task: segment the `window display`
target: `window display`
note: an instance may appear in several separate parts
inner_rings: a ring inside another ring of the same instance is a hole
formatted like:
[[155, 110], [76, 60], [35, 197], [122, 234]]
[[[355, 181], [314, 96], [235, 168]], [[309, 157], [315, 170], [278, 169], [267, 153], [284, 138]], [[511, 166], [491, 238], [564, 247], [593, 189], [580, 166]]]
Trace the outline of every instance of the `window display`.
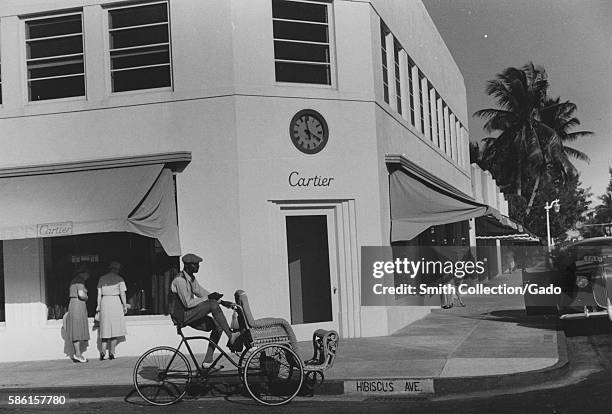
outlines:
[[46, 302], [48, 309], [48, 319], [61, 319], [66, 311], [68, 302], [68, 287], [76, 269], [84, 266], [90, 274], [86, 287], [90, 293], [87, 303], [87, 310], [90, 317], [94, 317], [96, 306], [96, 288], [99, 278], [107, 272], [108, 264], [114, 261], [121, 263], [121, 275], [125, 281], [127, 288], [128, 315], [153, 315], [168, 314], [168, 293], [171, 281], [179, 270], [178, 257], [167, 256], [156, 239], [146, 237], [130, 233], [99, 233], [85, 235], [49, 238], [44, 239], [44, 255]]

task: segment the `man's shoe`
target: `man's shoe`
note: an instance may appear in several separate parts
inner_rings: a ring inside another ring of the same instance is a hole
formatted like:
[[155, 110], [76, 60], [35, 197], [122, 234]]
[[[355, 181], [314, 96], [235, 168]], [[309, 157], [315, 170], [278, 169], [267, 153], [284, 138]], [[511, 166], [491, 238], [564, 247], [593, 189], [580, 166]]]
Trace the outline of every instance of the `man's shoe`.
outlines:
[[233, 332], [230, 337], [228, 341], [227, 346], [231, 351], [239, 350], [239, 348], [242, 348], [241, 343], [240, 345], [239, 339], [241, 335], [239, 332]]

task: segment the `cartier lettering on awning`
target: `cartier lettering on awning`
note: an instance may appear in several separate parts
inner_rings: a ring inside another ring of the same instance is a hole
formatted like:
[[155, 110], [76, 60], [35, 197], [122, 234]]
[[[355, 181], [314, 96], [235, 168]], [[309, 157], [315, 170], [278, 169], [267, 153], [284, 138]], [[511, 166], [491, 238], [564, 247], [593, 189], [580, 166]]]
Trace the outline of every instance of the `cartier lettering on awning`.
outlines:
[[[169, 256], [180, 255], [173, 173], [169, 166], [177, 167], [164, 161], [164, 157], [154, 156], [142, 156], [127, 161], [123, 158], [80, 163], [29, 167], [25, 169], [0, 169], [0, 240], [62, 236], [106, 232], [130, 232], [158, 239]], [[184, 159], [182, 169], [189, 161], [190, 153], [180, 153]]]

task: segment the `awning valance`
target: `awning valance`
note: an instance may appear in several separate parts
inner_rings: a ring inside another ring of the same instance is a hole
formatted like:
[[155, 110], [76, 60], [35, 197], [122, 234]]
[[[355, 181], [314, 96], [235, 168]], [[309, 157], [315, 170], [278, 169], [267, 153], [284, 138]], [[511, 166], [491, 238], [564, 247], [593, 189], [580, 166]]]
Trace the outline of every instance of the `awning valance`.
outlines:
[[168, 255], [180, 255], [173, 173], [164, 163], [98, 169], [0, 178], [0, 240], [62, 236], [106, 232], [130, 232], [156, 238], [160, 241]]
[[430, 226], [445, 224], [462, 221], [489, 214], [496, 214], [495, 209], [477, 202], [458, 192], [454, 192], [437, 184], [426, 178], [413, 173], [404, 168], [390, 168], [390, 197], [391, 219], [391, 242], [411, 240]]
[[499, 236], [476, 236], [476, 240], [496, 240], [496, 239], [508, 241], [529, 242], [535, 242], [539, 243], [541, 241], [538, 237], [528, 233], [517, 233], [513, 234]]
[[500, 218], [488, 216], [476, 218], [476, 236], [502, 236], [519, 233], [517, 224], [502, 216]]

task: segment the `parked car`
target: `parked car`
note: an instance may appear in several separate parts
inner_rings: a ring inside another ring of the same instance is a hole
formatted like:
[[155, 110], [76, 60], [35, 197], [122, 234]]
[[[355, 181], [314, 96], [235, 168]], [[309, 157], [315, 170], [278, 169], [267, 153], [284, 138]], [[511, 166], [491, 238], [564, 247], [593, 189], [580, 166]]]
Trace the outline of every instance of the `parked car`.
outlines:
[[554, 253], [552, 257], [554, 267], [559, 271], [559, 279], [558, 284], [562, 289], [562, 293], [558, 300], [558, 309], [562, 319], [585, 318], [596, 316], [607, 316], [612, 322], [612, 237], [599, 237], [582, 240], [565, 246]]

